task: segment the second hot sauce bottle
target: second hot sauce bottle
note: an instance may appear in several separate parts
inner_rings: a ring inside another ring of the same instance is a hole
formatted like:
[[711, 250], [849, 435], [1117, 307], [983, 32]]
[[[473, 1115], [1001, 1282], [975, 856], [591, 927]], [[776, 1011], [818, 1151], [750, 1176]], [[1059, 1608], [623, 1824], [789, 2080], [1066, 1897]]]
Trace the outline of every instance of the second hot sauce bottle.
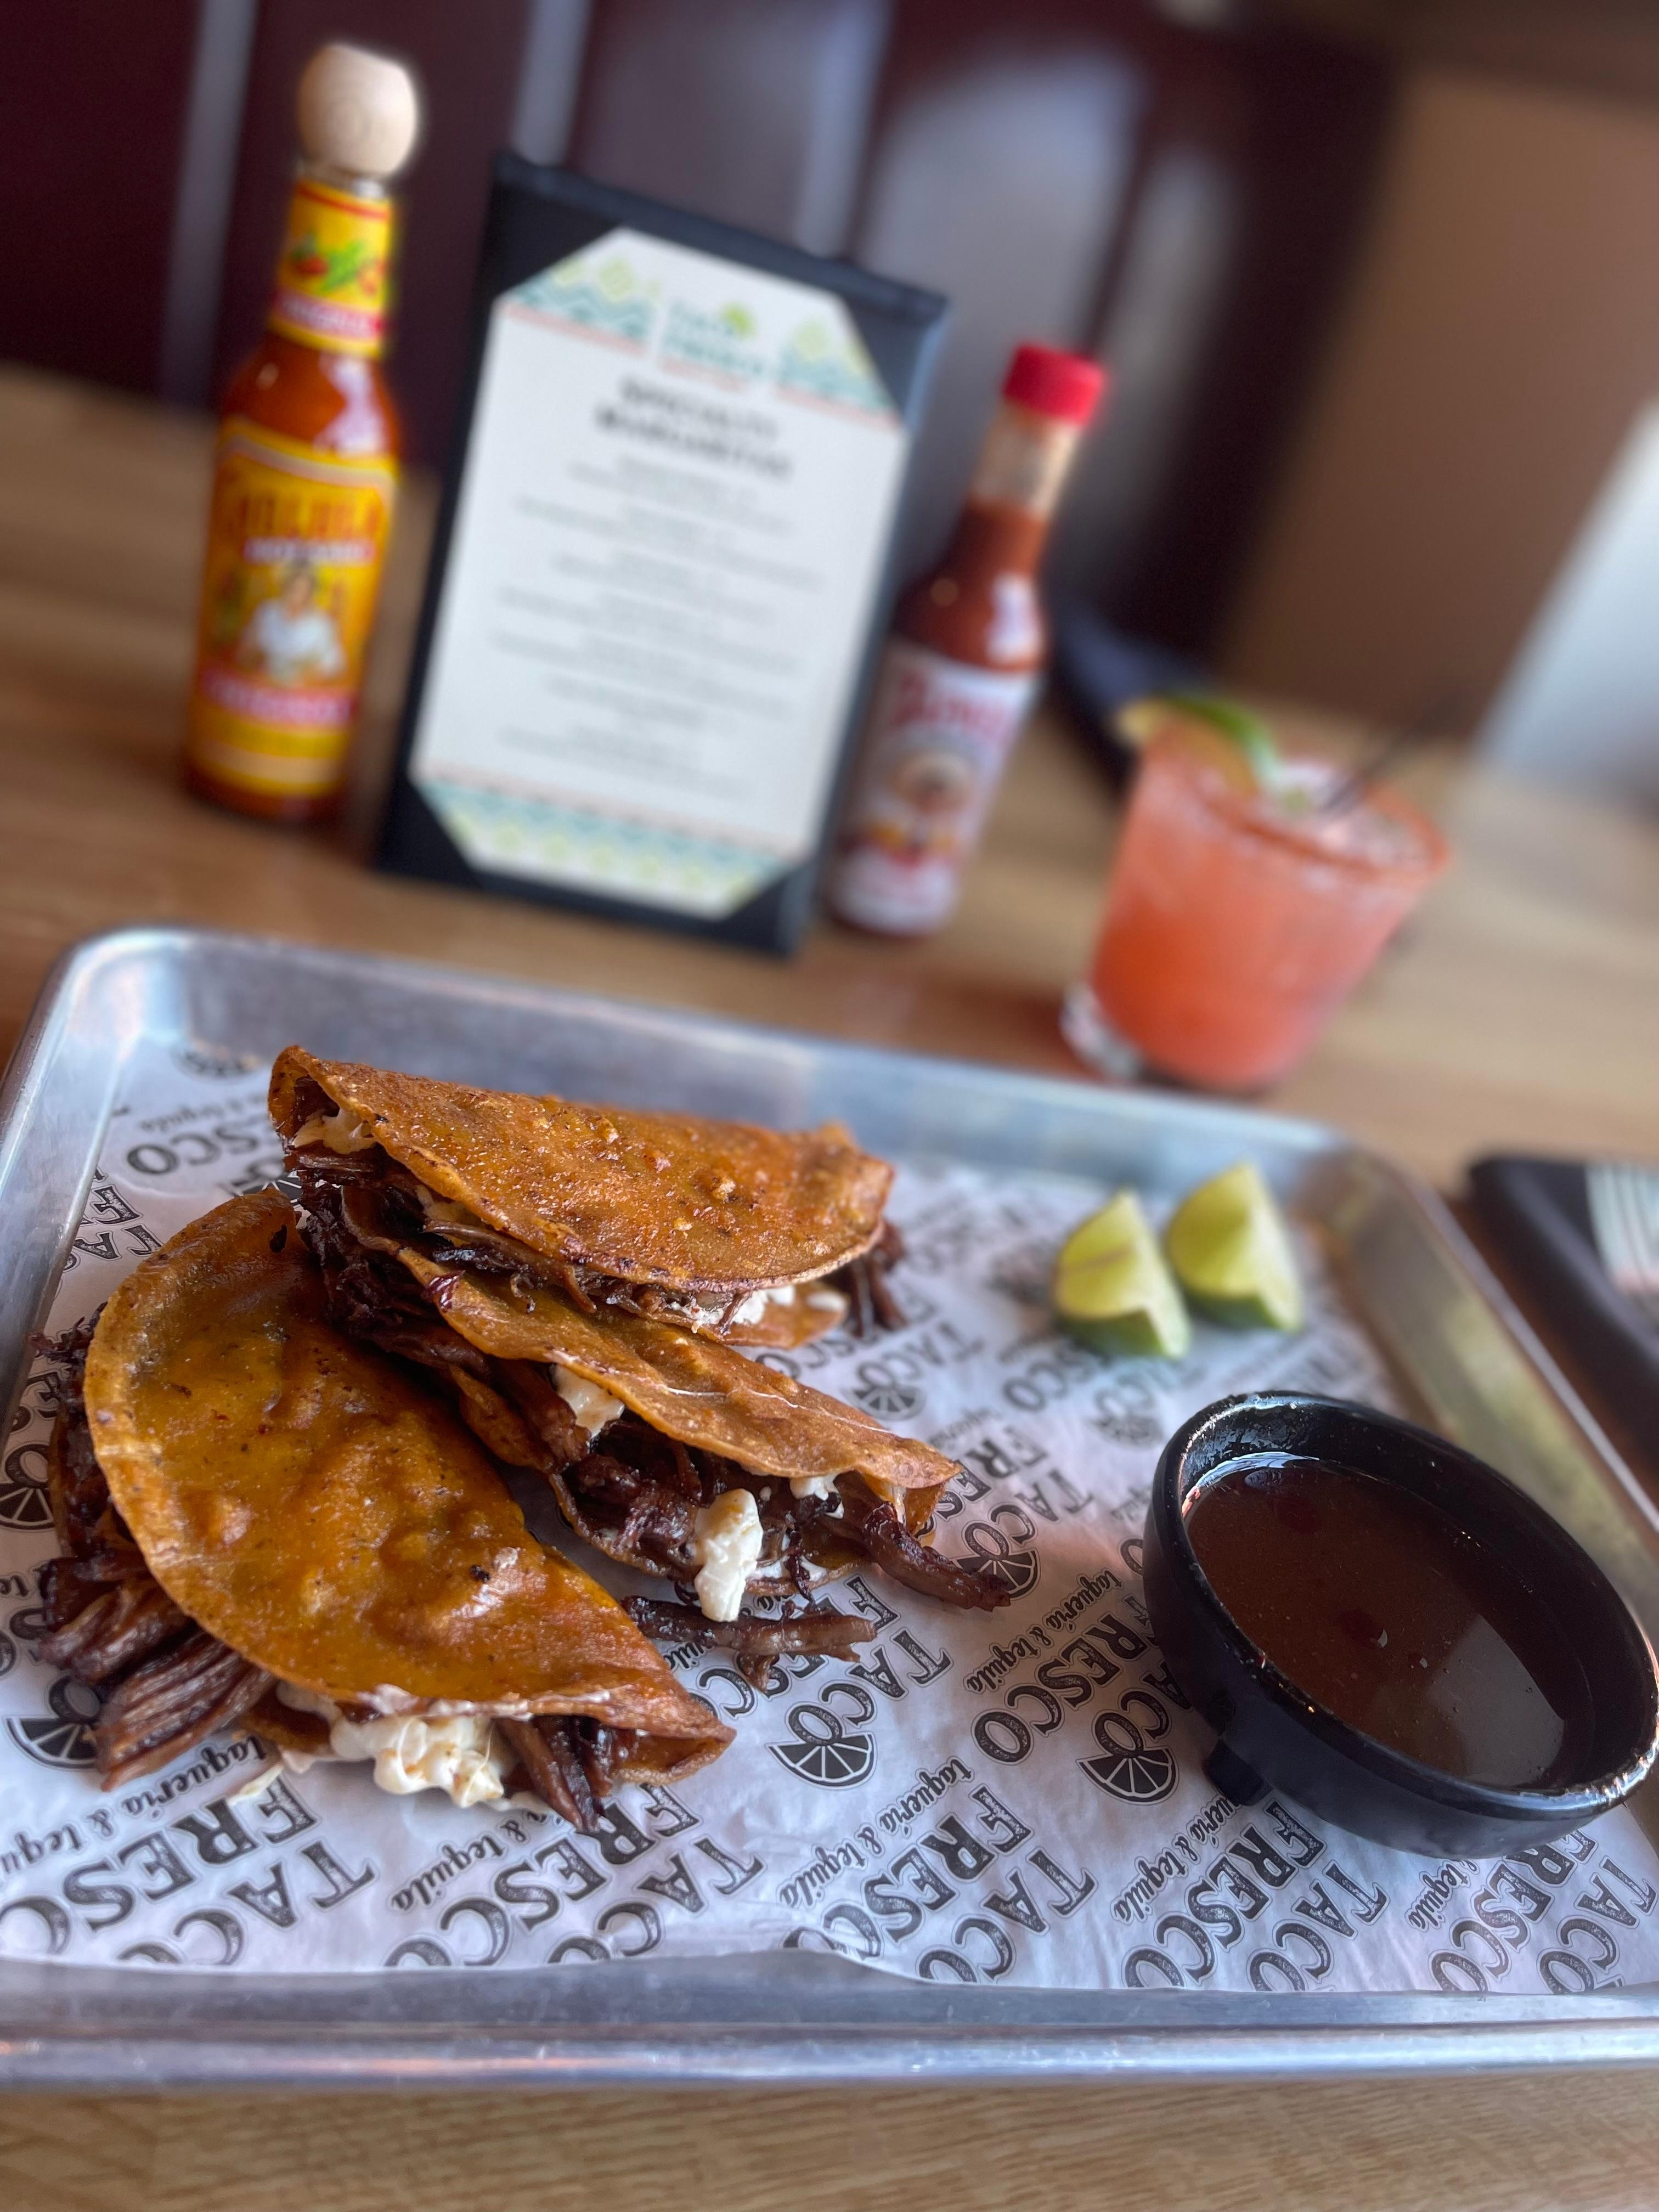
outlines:
[[1105, 373], [1093, 361], [1030, 344], [1016, 351], [967, 499], [941, 563], [902, 599], [882, 665], [827, 897], [839, 918], [883, 934], [922, 935], [941, 926], [955, 907], [964, 868], [977, 845], [1006, 761], [1042, 681], [1049, 645], [1036, 574], [1048, 532], [1079, 438], [1101, 397]]

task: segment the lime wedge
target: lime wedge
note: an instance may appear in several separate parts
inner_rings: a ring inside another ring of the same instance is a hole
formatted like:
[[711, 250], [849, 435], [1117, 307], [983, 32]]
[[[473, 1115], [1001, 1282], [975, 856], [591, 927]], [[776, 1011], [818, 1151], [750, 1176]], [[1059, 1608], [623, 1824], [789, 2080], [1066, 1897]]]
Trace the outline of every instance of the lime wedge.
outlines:
[[1125, 702], [1110, 716], [1111, 725], [1117, 736], [1137, 753], [1143, 750], [1170, 722], [1173, 710], [1171, 702], [1158, 695], [1147, 695]]
[[1060, 1323], [1068, 1332], [1097, 1351], [1180, 1358], [1189, 1348], [1192, 1328], [1182, 1297], [1135, 1194], [1125, 1189], [1071, 1234], [1059, 1255], [1054, 1283], [1054, 1307]]
[[1270, 1327], [1288, 1331], [1300, 1328], [1304, 1316], [1302, 1286], [1286, 1225], [1276, 1202], [1255, 1164], [1242, 1163], [1200, 1186], [1184, 1200], [1167, 1225], [1164, 1245], [1179, 1283], [1194, 1304], [1217, 1321], [1237, 1327]]
[[1211, 694], [1166, 694], [1168, 705], [1219, 731], [1239, 748], [1258, 787], [1266, 793], [1275, 789], [1281, 764], [1278, 746], [1267, 724], [1257, 715], [1232, 701]]

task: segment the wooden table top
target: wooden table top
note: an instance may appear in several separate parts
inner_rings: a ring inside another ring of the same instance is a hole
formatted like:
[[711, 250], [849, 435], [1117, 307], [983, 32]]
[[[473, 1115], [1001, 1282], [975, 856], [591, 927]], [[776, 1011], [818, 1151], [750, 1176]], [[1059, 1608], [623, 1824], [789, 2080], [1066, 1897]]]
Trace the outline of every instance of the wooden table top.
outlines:
[[[8, 1049], [54, 958], [78, 938], [135, 921], [190, 921], [422, 957], [930, 1051], [1076, 1073], [1056, 1027], [1060, 991], [1087, 956], [1113, 831], [1113, 806], [1080, 748], [1056, 720], [1041, 718], [1023, 744], [957, 919], [931, 942], [890, 945], [824, 926], [788, 964], [371, 873], [362, 865], [418, 594], [431, 492], [413, 487], [392, 561], [354, 808], [327, 836], [273, 831], [197, 805], [175, 782], [210, 457], [203, 422], [48, 379], [0, 373], [0, 743], [7, 814], [0, 896], [0, 1050]], [[1160, 2206], [1638, 2206], [1659, 2202], [1659, 2100], [1644, 2075], [1180, 2089], [1146, 2082], [1066, 2091], [577, 2094], [559, 2101], [434, 2095], [258, 2100], [18, 2098], [0, 2105], [0, 2202], [15, 2212], [220, 2207], [421, 2208], [642, 2206], [669, 2196], [685, 2210], [946, 2204], [970, 2212], [1035, 2194], [1054, 2211], [1105, 2200]], [[1302, 1069], [1264, 1103], [1337, 1123], [1446, 1185], [1487, 1149], [1659, 1152], [1659, 823], [1499, 779], [1443, 750], [1421, 758], [1407, 778], [1450, 832], [1457, 865]]]

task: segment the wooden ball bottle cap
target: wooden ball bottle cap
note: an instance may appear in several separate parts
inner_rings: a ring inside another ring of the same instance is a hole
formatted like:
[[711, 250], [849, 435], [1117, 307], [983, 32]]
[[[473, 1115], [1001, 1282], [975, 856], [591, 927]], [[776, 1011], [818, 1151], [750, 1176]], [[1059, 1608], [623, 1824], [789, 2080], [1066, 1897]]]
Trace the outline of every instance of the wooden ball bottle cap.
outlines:
[[336, 42], [320, 47], [305, 68], [298, 88], [298, 123], [301, 143], [307, 158], [323, 166], [358, 177], [389, 178], [404, 165], [414, 148], [422, 121], [419, 97], [410, 72], [394, 60], [349, 44]]

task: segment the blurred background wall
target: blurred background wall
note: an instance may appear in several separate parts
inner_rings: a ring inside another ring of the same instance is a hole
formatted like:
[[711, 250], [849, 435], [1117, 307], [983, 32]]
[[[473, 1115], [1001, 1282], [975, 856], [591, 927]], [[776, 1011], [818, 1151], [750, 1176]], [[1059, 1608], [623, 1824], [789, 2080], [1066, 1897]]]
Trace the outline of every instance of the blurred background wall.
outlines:
[[9, 0], [0, 198], [9, 248], [0, 293], [0, 354], [204, 406], [259, 326], [291, 156], [293, 83], [314, 44], [347, 35], [410, 56], [430, 94], [430, 138], [410, 183], [397, 380], [416, 457], [440, 462], [448, 441], [491, 152], [504, 144], [947, 291], [956, 308], [904, 522], [906, 567], [929, 556], [959, 497], [1006, 352], [1026, 336], [1109, 355], [1120, 379], [1111, 420], [1087, 450], [1054, 549], [1054, 582], [1130, 631], [1214, 659], [1238, 682], [1394, 720], [1449, 705], [1471, 723], [1488, 708], [1659, 381], [1659, 0], [78, 0], [59, 7]]
[[1393, 123], [1374, 216], [1325, 364], [1227, 631], [1226, 659], [1238, 678], [1395, 720], [1443, 698], [1473, 718], [1492, 696], [1569, 544], [1646, 402], [1659, 395], [1659, 104], [1427, 66], [1407, 76]]

